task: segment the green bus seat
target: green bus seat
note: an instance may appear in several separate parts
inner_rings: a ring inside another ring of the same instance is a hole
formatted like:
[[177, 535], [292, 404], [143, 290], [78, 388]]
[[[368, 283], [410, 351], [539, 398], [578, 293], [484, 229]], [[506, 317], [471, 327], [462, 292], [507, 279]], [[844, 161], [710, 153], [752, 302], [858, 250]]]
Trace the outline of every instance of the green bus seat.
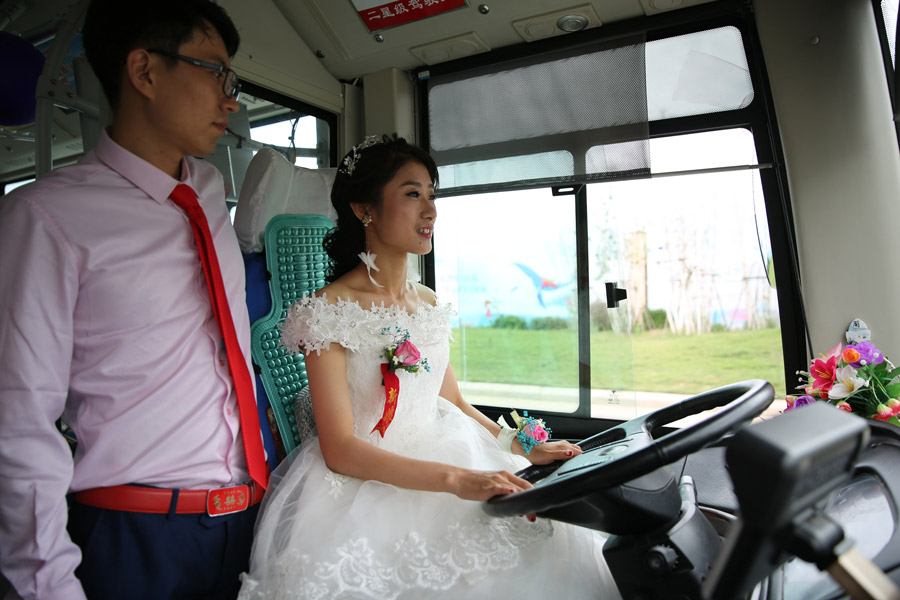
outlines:
[[288, 308], [303, 296], [324, 286], [328, 258], [322, 246], [323, 237], [333, 225], [327, 217], [316, 215], [277, 215], [270, 220], [265, 231], [266, 265], [270, 277], [269, 284], [272, 304], [268, 314], [251, 325], [251, 352], [253, 360], [260, 370], [261, 379], [268, 397], [276, 426], [276, 447], [279, 439], [287, 455], [302, 442], [295, 414], [295, 401], [300, 391], [308, 385], [303, 354], [294, 355], [282, 346], [279, 326], [285, 319]]

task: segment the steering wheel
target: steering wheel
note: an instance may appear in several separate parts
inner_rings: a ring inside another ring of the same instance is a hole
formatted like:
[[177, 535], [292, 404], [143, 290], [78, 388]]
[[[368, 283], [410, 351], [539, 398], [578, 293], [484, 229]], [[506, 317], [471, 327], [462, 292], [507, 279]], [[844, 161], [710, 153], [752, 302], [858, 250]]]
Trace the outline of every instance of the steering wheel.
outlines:
[[[484, 510], [492, 516], [512, 516], [533, 513], [558, 514], [568, 507], [570, 511], [584, 513], [584, 508], [571, 505], [588, 502], [601, 519], [610, 520], [608, 505], [597, 508], [596, 495], [614, 487], [628, 484], [712, 443], [740, 428], [763, 412], [774, 399], [774, 389], [769, 382], [757, 379], [736, 383], [699, 394], [624, 423], [579, 442], [582, 454], [566, 461], [558, 461], [549, 465], [528, 467], [516, 474], [532, 483], [537, 482], [533, 488], [509, 495], [496, 496], [483, 503]], [[680, 419], [720, 407], [718, 411], [689, 426], [661, 436], [655, 436], [659, 428]], [[660, 503], [661, 498], [651, 496], [668, 483], [658, 484], [658, 480], [649, 485], [651, 497], [644, 503], [650, 508]], [[669, 472], [664, 476], [671, 480], [673, 476]], [[638, 488], [637, 494], [645, 491]]]

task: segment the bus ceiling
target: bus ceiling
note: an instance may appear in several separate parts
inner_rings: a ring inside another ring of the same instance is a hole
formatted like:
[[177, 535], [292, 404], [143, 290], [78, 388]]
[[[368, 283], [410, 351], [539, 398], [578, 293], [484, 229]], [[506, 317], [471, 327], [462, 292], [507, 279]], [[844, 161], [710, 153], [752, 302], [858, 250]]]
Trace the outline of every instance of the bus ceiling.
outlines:
[[[428, 67], [525, 43], [542, 43], [583, 30], [610, 26], [648, 16], [661, 16], [697, 5], [723, 5], [723, 0], [685, 0], [678, 2], [655, 0], [593, 0], [550, 10], [544, 0], [496, 0], [488, 3], [469, 0], [401, 0], [388, 4], [366, 0], [262, 0], [250, 3], [239, 0], [219, 0], [237, 24], [243, 41], [232, 66], [243, 80], [341, 116], [343, 137], [337, 142], [341, 149], [353, 144], [362, 133], [393, 131], [416, 139], [411, 71], [427, 72]], [[20, 38], [36, 47], [46, 58], [37, 86], [36, 123], [29, 127], [0, 123], [7, 151], [0, 169], [0, 181], [10, 181], [75, 160], [92, 142], [109, 116], [97, 84], [83, 85], [91, 76], [82, 59], [78, 33], [89, 0], [1, 0], [0, 5], [0, 33]], [[380, 100], [366, 102], [357, 89], [362, 82]]]

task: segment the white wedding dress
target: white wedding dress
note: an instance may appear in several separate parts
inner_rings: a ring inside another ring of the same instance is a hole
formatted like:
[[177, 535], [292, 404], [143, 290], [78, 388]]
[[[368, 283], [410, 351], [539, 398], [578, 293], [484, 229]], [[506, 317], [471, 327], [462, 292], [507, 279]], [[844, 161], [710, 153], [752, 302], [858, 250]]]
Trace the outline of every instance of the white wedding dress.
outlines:
[[[602, 556], [602, 535], [590, 530], [542, 519], [533, 524], [523, 517], [493, 518], [484, 513], [479, 502], [462, 500], [452, 494], [409, 490], [378, 482], [357, 480], [328, 470], [315, 437], [304, 442], [275, 472], [258, 520], [249, 573], [245, 575], [239, 599], [303, 599], [368, 598], [381, 600], [435, 598], [509, 600], [538, 598], [579, 599], [620, 598]], [[395, 307], [363, 309], [356, 303], [329, 304], [322, 298], [306, 298], [291, 307], [283, 330], [285, 346], [296, 350], [301, 341], [307, 352], [328, 348], [334, 342], [346, 348], [347, 375], [353, 410], [356, 436], [384, 449], [415, 458], [486, 470], [506, 469], [514, 472], [528, 465], [526, 459], [506, 453], [490, 433], [438, 394], [449, 358], [450, 308], [424, 305], [413, 315]], [[385, 347], [406, 331], [431, 369], [414, 374], [398, 369], [400, 392], [396, 413], [385, 434], [369, 433], [382, 416], [385, 401], [380, 368]]]

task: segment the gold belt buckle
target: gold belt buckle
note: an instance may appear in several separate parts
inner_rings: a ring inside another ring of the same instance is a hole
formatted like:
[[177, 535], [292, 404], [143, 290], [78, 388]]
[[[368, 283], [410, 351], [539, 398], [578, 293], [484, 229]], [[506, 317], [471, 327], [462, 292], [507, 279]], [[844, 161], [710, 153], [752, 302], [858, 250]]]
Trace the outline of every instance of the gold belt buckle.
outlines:
[[213, 489], [208, 490], [206, 505], [206, 511], [209, 516], [219, 516], [239, 512], [245, 510], [249, 507], [251, 499], [250, 494], [250, 486], [246, 484], [241, 484], [232, 486]]

